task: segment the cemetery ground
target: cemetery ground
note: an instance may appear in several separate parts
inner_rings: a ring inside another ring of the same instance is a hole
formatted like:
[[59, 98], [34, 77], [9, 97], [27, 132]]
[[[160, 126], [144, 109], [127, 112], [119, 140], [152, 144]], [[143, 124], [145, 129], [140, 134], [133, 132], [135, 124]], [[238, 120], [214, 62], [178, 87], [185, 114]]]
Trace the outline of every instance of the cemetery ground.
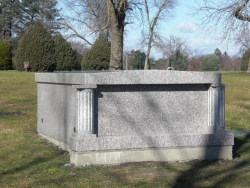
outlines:
[[[168, 163], [169, 162], [152, 162], [130, 163], [113, 166], [93, 166], [76, 168], [69, 163], [69, 154], [63, 151], [49, 143], [44, 139], [38, 136], [36, 130], [36, 84], [34, 80], [34, 73], [11, 71], [0, 71], [0, 183], [1, 187], [109, 187], [240, 187], [250, 187], [250, 136], [235, 136], [235, 144], [233, 150], [233, 160], [197, 161], [186, 162], [180, 161]], [[230, 87], [226, 87], [226, 129], [235, 130], [250, 130], [250, 75], [240, 72], [223, 72], [222, 77], [223, 83], [230, 83]]]

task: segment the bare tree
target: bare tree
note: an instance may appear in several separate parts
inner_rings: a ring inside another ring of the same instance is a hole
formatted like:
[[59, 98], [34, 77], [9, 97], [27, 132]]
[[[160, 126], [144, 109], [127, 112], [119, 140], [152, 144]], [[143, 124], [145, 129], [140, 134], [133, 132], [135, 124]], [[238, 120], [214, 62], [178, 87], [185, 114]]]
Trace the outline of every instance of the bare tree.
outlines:
[[151, 48], [154, 44], [156, 47], [160, 45], [162, 37], [159, 34], [156, 30], [157, 29], [158, 29], [160, 24], [162, 21], [166, 21], [172, 17], [172, 12], [174, 8], [177, 4], [177, 0], [156, 0], [152, 1], [144, 0], [144, 4], [147, 22], [147, 31], [142, 33], [143, 38], [143, 42], [147, 44], [147, 49], [145, 63], [144, 69], [148, 69], [148, 62], [151, 49]]
[[[128, 13], [133, 12], [133, 15], [141, 4], [139, 0], [95, 0], [97, 1], [89, 0], [63, 0], [65, 5], [70, 11], [73, 14], [71, 15], [62, 16], [64, 26], [72, 31], [72, 35], [80, 38], [90, 45], [92, 45], [91, 41], [90, 41], [85, 37], [86, 33], [99, 35], [101, 34], [111, 39], [111, 48], [110, 69], [115, 70], [122, 69], [123, 51], [123, 42], [124, 28], [128, 22], [124, 20], [132, 17], [128, 17]], [[85, 29], [85, 33], [79, 32], [79, 25], [81, 30]]]
[[[191, 48], [188, 44], [187, 39], [182, 38], [171, 35], [169, 38], [165, 39], [160, 43], [156, 44], [158, 45], [157, 48], [158, 48], [162, 51], [164, 56], [168, 58], [169, 62], [171, 58], [172, 57], [177, 53], [180, 53], [184, 56], [182, 57], [186, 57], [187, 59], [191, 57], [194, 51]], [[184, 62], [187, 64], [188, 64], [188, 62]], [[170, 64], [170, 62], [168, 63]], [[172, 65], [168, 65], [170, 66]], [[177, 68], [176, 66], [175, 68]]]
[[244, 31], [235, 37], [235, 44], [239, 46], [239, 54], [243, 55], [246, 50], [250, 48], [250, 30], [246, 30]]
[[105, 27], [108, 22], [108, 16], [106, 2], [102, 0], [62, 0], [63, 4], [64, 2], [64, 7], [61, 12], [61, 18], [62, 22], [61, 23], [68, 32], [68, 37], [77, 37], [81, 39], [89, 45], [92, 45], [92, 41], [89, 40], [87, 36], [92, 35], [97, 38], [99, 34], [108, 37], [109, 35], [109, 27]]
[[[232, 41], [236, 44], [241, 46], [241, 51], [247, 47], [245, 43], [249, 41], [249, 24], [250, 20], [249, 11], [250, 5], [248, 4], [249, 0], [230, 0], [226, 1], [222, 0], [202, 0], [200, 4], [197, 1], [197, 6], [193, 8], [195, 16], [198, 16], [201, 20], [201, 25], [205, 27], [210, 31], [216, 31], [219, 33], [219, 37], [222, 41], [226, 41], [228, 43]], [[248, 37], [244, 39], [241, 37]]]
[[169, 38], [168, 38], [163, 41], [158, 46], [158, 48], [160, 48], [164, 55], [164, 56], [169, 57], [173, 55], [177, 50], [179, 50], [184, 54], [186, 55], [191, 54], [191, 49], [188, 44], [187, 40], [182, 38], [171, 35], [170, 34]]
[[189, 56], [189, 65], [188, 70], [193, 71], [200, 71], [201, 69], [201, 65], [203, 58], [204, 60], [205, 55], [199, 50], [196, 49], [192, 51], [191, 52]]
[[70, 40], [68, 41], [71, 45], [72, 49], [76, 51], [76, 52], [82, 56], [83, 56], [88, 49], [87, 45], [85, 44], [87, 43], [83, 43], [78, 40]]
[[231, 57], [230, 57], [225, 60], [224, 61], [224, 65], [223, 70], [228, 71], [240, 71], [241, 69], [241, 58], [237, 56], [233, 56]]

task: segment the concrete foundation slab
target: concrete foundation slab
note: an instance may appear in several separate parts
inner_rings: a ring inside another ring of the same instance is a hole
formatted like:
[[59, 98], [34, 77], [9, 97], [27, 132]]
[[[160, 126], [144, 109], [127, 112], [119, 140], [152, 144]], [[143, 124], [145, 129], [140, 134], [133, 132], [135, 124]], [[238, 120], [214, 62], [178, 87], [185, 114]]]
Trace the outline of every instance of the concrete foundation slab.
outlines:
[[70, 162], [75, 164], [77, 166], [100, 165], [112, 165], [130, 162], [139, 162], [162, 161], [167, 161], [171, 162], [176, 161], [189, 161], [198, 159], [199, 160], [227, 159], [230, 160], [232, 159], [232, 146], [213, 146], [209, 147], [203, 146], [205, 147], [182, 147], [160, 148], [134, 149], [128, 150], [91, 151], [85, 152], [73, 152], [75, 151], [70, 152]]

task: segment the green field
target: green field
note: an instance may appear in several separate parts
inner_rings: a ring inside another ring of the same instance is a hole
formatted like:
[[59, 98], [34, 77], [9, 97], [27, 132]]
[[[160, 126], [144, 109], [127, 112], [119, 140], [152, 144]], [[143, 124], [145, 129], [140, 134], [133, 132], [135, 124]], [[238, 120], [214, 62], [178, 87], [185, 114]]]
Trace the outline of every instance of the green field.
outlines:
[[[69, 164], [69, 154], [52, 145], [36, 134], [36, 84], [34, 81], [34, 73], [10, 71], [0, 71], [0, 187], [49, 187], [122, 187], [228, 187], [250, 187], [250, 137], [236, 137], [233, 155], [235, 160], [229, 161], [225, 160], [207, 161], [178, 162], [174, 163], [158, 163], [150, 162], [125, 164], [114, 166], [95, 166], [76, 168]], [[222, 74], [223, 83], [229, 83], [231, 86], [226, 88], [226, 128], [232, 130], [250, 130], [250, 75], [238, 72], [226, 72]]]
[[246, 74], [237, 72], [224, 72], [222, 75], [222, 82], [230, 84], [230, 86], [226, 88], [226, 127], [227, 129], [236, 130], [250, 130], [250, 78], [250, 74]]

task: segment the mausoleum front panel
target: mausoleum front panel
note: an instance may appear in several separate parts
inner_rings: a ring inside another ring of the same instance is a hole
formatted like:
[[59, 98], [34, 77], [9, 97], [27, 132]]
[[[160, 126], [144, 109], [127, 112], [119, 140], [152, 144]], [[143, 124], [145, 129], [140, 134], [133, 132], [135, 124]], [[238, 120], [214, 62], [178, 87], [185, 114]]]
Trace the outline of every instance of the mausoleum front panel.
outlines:
[[177, 134], [186, 133], [208, 133], [212, 131], [208, 125], [209, 120], [208, 105], [208, 91], [209, 85], [183, 85], [141, 85], [103, 86], [99, 85], [96, 94], [96, 116], [96, 123], [98, 127], [98, 136], [138, 135]]

